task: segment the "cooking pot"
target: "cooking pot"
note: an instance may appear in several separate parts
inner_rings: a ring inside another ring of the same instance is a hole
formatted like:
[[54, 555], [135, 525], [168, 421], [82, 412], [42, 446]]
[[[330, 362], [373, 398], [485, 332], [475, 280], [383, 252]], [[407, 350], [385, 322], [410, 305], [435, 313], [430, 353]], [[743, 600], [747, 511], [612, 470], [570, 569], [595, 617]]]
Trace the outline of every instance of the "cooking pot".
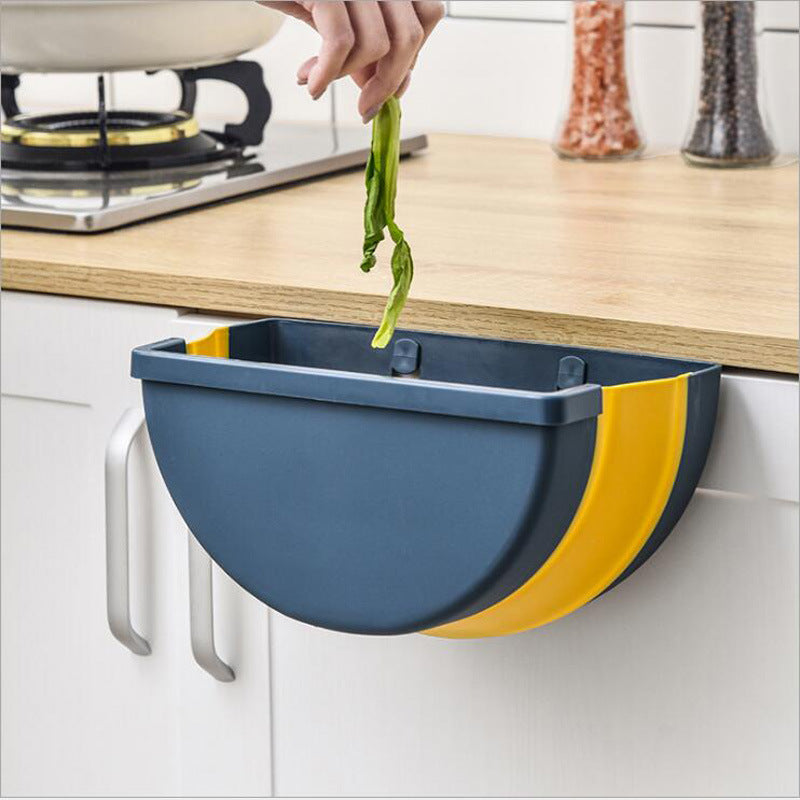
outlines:
[[92, 0], [80, 2], [69, 0], [3, 0], [0, 33], [0, 69], [6, 73], [37, 72], [101, 72], [192, 67], [226, 62], [265, 43], [276, 33], [283, 21], [283, 15], [249, 0]]

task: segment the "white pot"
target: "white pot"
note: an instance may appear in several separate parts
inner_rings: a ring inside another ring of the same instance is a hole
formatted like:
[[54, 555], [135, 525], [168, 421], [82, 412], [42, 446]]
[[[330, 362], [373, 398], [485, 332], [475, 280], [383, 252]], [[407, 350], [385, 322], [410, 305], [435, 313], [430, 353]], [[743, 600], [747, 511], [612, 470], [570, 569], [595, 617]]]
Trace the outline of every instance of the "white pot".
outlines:
[[98, 72], [189, 67], [226, 62], [265, 43], [276, 33], [283, 21], [283, 15], [249, 0], [83, 0], [3, 0], [0, 24], [0, 67], [3, 72]]

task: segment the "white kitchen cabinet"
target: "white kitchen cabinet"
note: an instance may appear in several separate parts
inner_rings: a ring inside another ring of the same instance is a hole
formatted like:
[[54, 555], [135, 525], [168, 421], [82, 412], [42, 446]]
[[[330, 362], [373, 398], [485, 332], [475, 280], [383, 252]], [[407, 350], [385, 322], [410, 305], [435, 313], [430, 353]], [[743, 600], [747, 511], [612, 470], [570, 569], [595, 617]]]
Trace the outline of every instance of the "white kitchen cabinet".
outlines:
[[795, 378], [730, 370], [723, 377], [717, 432], [701, 487], [675, 530], [656, 554], [624, 584], [569, 616], [537, 630], [498, 639], [446, 640], [417, 635], [389, 638], [346, 636], [313, 629], [275, 614], [272, 625], [274, 782], [276, 795], [664, 796], [796, 795], [798, 786], [798, 384]]
[[794, 796], [797, 791], [798, 706], [797, 685], [797, 611], [798, 505], [701, 490], [659, 552], [619, 588], [569, 616], [543, 628], [512, 636], [480, 640], [445, 640], [416, 635], [393, 638], [347, 637], [311, 629], [275, 615], [272, 629], [274, 698], [275, 788], [278, 795], [613, 796]]
[[136, 345], [173, 335], [170, 327], [179, 316], [175, 310], [4, 291], [2, 298], [2, 709], [2, 794], [7, 795], [265, 795], [270, 793], [270, 746], [268, 613], [222, 574], [215, 575], [217, 649], [237, 673], [234, 683], [218, 683], [193, 661], [190, 644], [186, 531], [163, 486], [144, 431], [136, 439], [129, 460], [131, 609], [134, 628], [151, 643], [150, 656], [133, 655], [111, 635], [106, 618], [104, 487], [104, 449], [114, 426], [127, 407], [141, 405], [139, 384], [128, 377], [130, 350]]
[[422, 636], [368, 637], [325, 632], [271, 613], [215, 569], [215, 625], [219, 655], [237, 672], [234, 683], [219, 683], [199, 668], [190, 650], [186, 532], [161, 482], [145, 435], [135, 444], [130, 465], [132, 610], [134, 627], [152, 644], [151, 656], [134, 656], [112, 637], [106, 623], [102, 460], [109, 434], [125, 408], [140, 403], [139, 388], [128, 376], [128, 353], [134, 345], [176, 335], [190, 340], [232, 320], [126, 304], [3, 293], [2, 793], [29, 795], [456, 795], [794, 795], [798, 789], [798, 386], [796, 378], [731, 370], [724, 375], [717, 432], [701, 487], [680, 523], [656, 555], [624, 584], [573, 614], [539, 630], [497, 639], [453, 641]]
[[[315, 629], [279, 615], [272, 615], [273, 781], [276, 796], [462, 795], [585, 796], [796, 794], [798, 787], [798, 383], [795, 377], [728, 369], [723, 377], [716, 436], [700, 488], [682, 520], [657, 554], [620, 587], [566, 618], [541, 629], [498, 639], [451, 641], [422, 636], [376, 637], [346, 635]], [[175, 335], [189, 339], [231, 319], [186, 315], [174, 322]]]

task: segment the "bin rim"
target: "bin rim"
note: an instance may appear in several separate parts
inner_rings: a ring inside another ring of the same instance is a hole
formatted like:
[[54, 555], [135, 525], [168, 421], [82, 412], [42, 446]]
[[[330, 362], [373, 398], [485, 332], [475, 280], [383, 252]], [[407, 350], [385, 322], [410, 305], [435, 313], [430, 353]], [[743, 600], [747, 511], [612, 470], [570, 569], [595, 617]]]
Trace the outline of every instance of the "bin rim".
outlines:
[[170, 338], [155, 343], [137, 347], [132, 351], [131, 374], [136, 379], [212, 389], [343, 404], [532, 425], [557, 426], [597, 417], [602, 413], [602, 386], [590, 383], [550, 392], [521, 390], [470, 384], [454, 383], [300, 366], [186, 354], [186, 342], [179, 338]]

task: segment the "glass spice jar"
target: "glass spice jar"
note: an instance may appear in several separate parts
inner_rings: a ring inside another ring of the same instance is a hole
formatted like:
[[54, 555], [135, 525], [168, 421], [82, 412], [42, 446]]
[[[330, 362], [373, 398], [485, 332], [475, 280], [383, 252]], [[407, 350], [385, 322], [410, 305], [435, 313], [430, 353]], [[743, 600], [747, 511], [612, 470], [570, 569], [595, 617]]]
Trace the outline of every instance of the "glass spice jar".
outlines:
[[642, 150], [645, 144], [638, 122], [628, 78], [626, 35], [627, 30], [624, 0], [572, 0], [572, 26], [571, 67], [565, 108], [558, 125], [552, 148], [563, 158], [590, 160], [604, 160], [636, 157]]
[[771, 163], [776, 153], [763, 110], [763, 89], [758, 73], [758, 42], [760, 32], [756, 24], [756, 3], [752, 0], [700, 0], [701, 60], [699, 95], [696, 108], [682, 152], [686, 161], [694, 165], [720, 167], [758, 166]]

